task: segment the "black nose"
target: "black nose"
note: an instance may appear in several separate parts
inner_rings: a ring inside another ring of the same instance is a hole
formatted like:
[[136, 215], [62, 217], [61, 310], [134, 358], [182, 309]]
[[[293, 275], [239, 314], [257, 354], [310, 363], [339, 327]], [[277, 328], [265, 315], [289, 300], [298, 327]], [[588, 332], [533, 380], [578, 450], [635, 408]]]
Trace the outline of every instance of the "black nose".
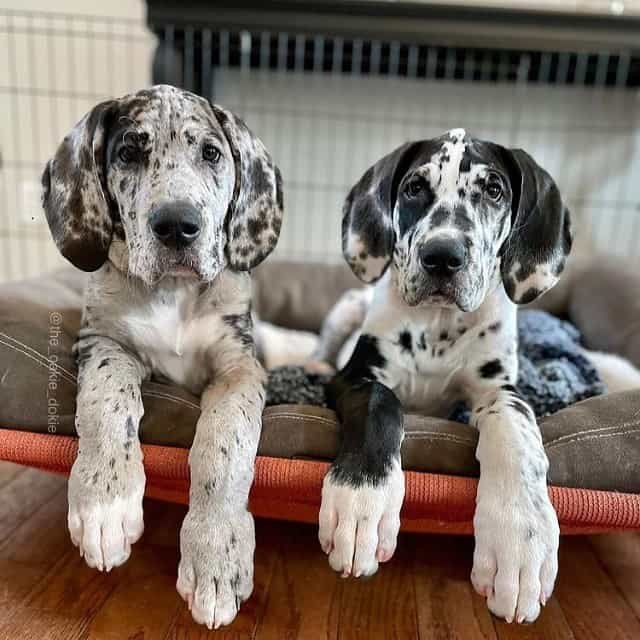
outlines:
[[185, 201], [175, 201], [160, 206], [152, 212], [149, 222], [152, 230], [157, 239], [167, 247], [179, 249], [189, 246], [196, 240], [200, 233], [200, 214], [194, 206]]
[[462, 269], [464, 267], [466, 254], [464, 245], [456, 240], [452, 239], [432, 239], [425, 243], [419, 250], [419, 260], [424, 270], [431, 275], [450, 276]]

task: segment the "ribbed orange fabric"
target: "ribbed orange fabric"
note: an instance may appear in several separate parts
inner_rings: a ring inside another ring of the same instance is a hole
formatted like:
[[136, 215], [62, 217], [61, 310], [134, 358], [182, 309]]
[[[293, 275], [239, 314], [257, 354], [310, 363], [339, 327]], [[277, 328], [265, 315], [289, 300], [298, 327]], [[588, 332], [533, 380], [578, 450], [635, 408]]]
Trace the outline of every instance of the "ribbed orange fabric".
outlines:
[[[257, 457], [255, 478], [250, 497], [250, 509], [258, 517], [316, 523], [318, 516], [322, 480], [329, 465], [323, 462]], [[477, 483], [475, 479], [409, 471], [405, 473], [406, 491], [402, 514], [402, 530], [415, 532], [471, 534]], [[566, 534], [580, 534], [626, 530], [640, 530], [640, 495], [550, 486], [551, 499], [558, 514], [562, 532]], [[0, 459], [68, 475], [76, 455], [77, 439], [69, 437], [0, 429]], [[143, 445], [147, 485], [146, 493], [149, 497], [187, 504], [189, 480], [187, 458], [189, 453], [186, 449]]]

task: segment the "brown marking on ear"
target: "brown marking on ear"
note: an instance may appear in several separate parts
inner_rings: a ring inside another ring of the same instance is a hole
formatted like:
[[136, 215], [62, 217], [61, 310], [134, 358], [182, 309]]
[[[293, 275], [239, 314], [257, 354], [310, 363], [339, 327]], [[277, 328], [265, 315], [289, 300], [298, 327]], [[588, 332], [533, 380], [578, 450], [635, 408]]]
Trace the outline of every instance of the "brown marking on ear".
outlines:
[[230, 266], [236, 270], [250, 270], [259, 264], [275, 248], [281, 228], [283, 212], [283, 200], [281, 174], [263, 144], [249, 129], [243, 121], [229, 112], [215, 105], [210, 105], [226, 137], [230, 147], [235, 167], [235, 181], [233, 195], [228, 211], [226, 224], [228, 236], [226, 251]]
[[548, 173], [537, 164], [530, 155], [519, 149], [510, 150], [501, 149], [503, 160], [507, 168], [513, 194], [512, 205], [512, 229], [502, 249], [501, 273], [506, 292], [516, 304], [528, 304], [555, 285], [563, 269], [571, 249], [572, 239], [570, 214], [563, 202], [557, 185]]
[[113, 229], [106, 193], [106, 174], [104, 144], [107, 134], [109, 116], [118, 102], [112, 100], [99, 104], [86, 115], [63, 140], [53, 158], [48, 162], [43, 175], [43, 205], [52, 236], [62, 255], [79, 268], [86, 271], [95, 271], [106, 261]]
[[359, 279], [369, 283], [378, 280], [385, 272], [391, 260], [394, 251], [395, 239], [392, 223], [392, 217], [399, 184], [422, 143], [406, 143], [381, 159], [366, 171], [358, 182], [352, 188], [343, 206], [342, 231], [342, 244], [344, 257], [354, 273]]

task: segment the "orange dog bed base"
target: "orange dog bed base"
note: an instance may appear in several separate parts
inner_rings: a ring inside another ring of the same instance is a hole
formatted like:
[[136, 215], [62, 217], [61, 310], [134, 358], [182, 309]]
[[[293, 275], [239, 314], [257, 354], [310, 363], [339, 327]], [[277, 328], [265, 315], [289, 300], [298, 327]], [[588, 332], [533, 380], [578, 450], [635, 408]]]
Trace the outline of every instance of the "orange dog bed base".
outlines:
[[[258, 517], [314, 523], [318, 520], [322, 480], [329, 465], [324, 462], [258, 457], [256, 461], [255, 477], [250, 497], [250, 510]], [[411, 532], [471, 534], [477, 483], [475, 479], [407, 471], [406, 476], [406, 493], [402, 513], [402, 530]], [[640, 529], [640, 495], [551, 486], [549, 491], [560, 522], [562, 532], [566, 534], [581, 534]], [[68, 474], [76, 457], [77, 439], [70, 437], [0, 429], [0, 459], [53, 472]], [[147, 481], [146, 496], [187, 505], [189, 488], [188, 453], [187, 449], [142, 445]]]

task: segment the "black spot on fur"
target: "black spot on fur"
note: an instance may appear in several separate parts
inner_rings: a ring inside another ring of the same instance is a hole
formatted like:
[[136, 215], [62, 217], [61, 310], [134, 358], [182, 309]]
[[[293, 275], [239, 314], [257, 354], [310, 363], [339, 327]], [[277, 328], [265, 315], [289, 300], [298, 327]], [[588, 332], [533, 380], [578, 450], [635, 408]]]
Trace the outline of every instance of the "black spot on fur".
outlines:
[[223, 322], [233, 329], [235, 336], [245, 348], [253, 348], [254, 344], [253, 337], [253, 329], [251, 313], [248, 311], [242, 314], [229, 314], [223, 316]]
[[503, 367], [499, 359], [495, 359], [490, 361], [489, 361], [480, 367], [478, 371], [481, 377], [486, 379], [495, 378], [503, 372]]
[[398, 455], [402, 436], [403, 413], [401, 405], [393, 392], [375, 380], [375, 370], [384, 368], [386, 360], [380, 352], [377, 338], [365, 334], [360, 337], [349, 363], [328, 386], [327, 397], [329, 406], [335, 409], [343, 426], [340, 447], [330, 474], [335, 483], [359, 486], [366, 481], [376, 486], [386, 477], [394, 457]]
[[414, 353], [413, 352], [413, 342], [411, 333], [407, 330], [402, 330], [399, 335], [398, 344], [401, 346], [402, 350], [410, 354]]
[[537, 288], [532, 287], [526, 291], [522, 296], [520, 300], [520, 304], [527, 304], [534, 301], [541, 293]]
[[128, 438], [133, 438], [136, 434], [136, 430], [132, 416], [128, 416], [126, 422], [126, 433]]
[[104, 358], [99, 364], [97, 368], [100, 369], [108, 365], [110, 361], [109, 360], [108, 358]]
[[448, 220], [450, 216], [450, 212], [444, 207], [439, 207], [431, 213], [429, 218], [430, 228], [434, 228], [442, 225]]
[[533, 412], [526, 403], [517, 397], [514, 397], [507, 405], [518, 412], [524, 417], [528, 420], [531, 420], [533, 416]]
[[465, 149], [462, 156], [459, 167], [459, 172], [469, 172], [471, 168], [471, 154]]
[[465, 207], [461, 205], [456, 205], [454, 209], [454, 226], [458, 228], [464, 232], [469, 232], [474, 228], [474, 224], [472, 220], [469, 216], [467, 212]]
[[258, 196], [264, 193], [270, 193], [272, 188], [271, 180], [269, 174], [264, 170], [263, 161], [260, 157], [255, 157], [252, 162], [250, 172], [252, 186], [256, 195]]
[[500, 330], [501, 326], [501, 322], [499, 321], [489, 325], [488, 329], [492, 332], [496, 333]]

